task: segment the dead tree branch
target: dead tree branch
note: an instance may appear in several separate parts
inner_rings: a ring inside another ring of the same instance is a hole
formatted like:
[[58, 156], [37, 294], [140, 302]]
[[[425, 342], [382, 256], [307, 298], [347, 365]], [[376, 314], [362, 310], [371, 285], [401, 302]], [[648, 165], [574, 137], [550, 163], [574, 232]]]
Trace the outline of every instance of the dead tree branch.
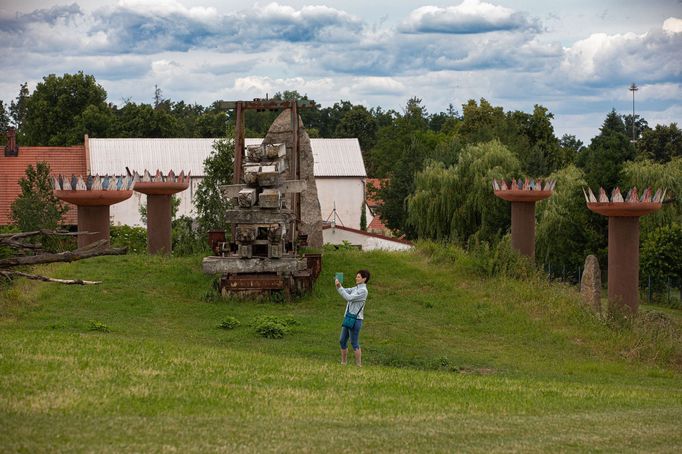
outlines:
[[[45, 230], [36, 231], [0, 234], [0, 246], [10, 247], [16, 251], [18, 255], [0, 260], [0, 276], [10, 280], [14, 277], [24, 277], [28, 279], [72, 285], [97, 285], [101, 281], [90, 281], [79, 279], [58, 279], [8, 269], [20, 266], [28, 266], [60, 262], [69, 262], [81, 260], [97, 256], [110, 255], [122, 255], [127, 252], [127, 248], [110, 248], [108, 240], [104, 239], [75, 250], [57, 253], [44, 252], [41, 245], [21, 241], [38, 235], [51, 236], [67, 236], [88, 235], [92, 232], [79, 232], [75, 233]], [[20, 255], [28, 253], [33, 255]]]
[[15, 271], [0, 271], [0, 275], [1, 275], [11, 280], [13, 276], [18, 276], [33, 280], [38, 280], [46, 282], [50, 282], [59, 283], [67, 285], [94, 285], [99, 284], [103, 281], [91, 281], [79, 279], [71, 280], [73, 279], [64, 279], [50, 278], [45, 276], [26, 273]]

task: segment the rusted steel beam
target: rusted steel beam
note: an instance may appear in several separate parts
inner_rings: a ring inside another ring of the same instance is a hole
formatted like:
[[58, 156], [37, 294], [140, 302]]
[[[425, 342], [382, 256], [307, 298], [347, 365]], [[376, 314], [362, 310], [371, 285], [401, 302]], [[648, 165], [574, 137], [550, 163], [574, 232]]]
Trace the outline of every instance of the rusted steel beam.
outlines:
[[217, 104], [219, 109], [236, 109], [238, 104], [242, 104], [242, 109], [251, 110], [281, 110], [291, 108], [293, 102], [297, 108], [318, 108], [317, 104], [312, 100], [276, 100], [272, 99], [268, 100], [259, 99], [255, 99], [252, 101], [219, 101]]

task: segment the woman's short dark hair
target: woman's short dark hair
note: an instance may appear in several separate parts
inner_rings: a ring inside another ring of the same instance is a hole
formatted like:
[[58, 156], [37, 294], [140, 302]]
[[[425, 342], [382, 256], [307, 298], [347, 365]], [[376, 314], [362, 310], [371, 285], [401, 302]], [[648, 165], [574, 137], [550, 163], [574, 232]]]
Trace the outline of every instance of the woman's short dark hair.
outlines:
[[361, 277], [365, 279], [365, 283], [367, 283], [370, 279], [370, 272], [367, 270], [363, 269], [358, 271], [357, 274], [361, 275]]

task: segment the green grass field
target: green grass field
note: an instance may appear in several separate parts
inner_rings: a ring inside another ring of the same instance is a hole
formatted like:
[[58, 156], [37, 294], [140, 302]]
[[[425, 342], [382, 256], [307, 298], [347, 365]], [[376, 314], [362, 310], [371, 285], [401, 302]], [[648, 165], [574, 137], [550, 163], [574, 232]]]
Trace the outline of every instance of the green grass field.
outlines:
[[[366, 253], [339, 251], [325, 254], [323, 272], [312, 295], [293, 303], [253, 302], [208, 299], [212, 278], [200, 272], [201, 257], [163, 258], [136, 255], [100, 258], [42, 268], [50, 276], [103, 280], [103, 285], [82, 287], [21, 281], [0, 292], [0, 452], [337, 452], [479, 452], [616, 451], [679, 452], [682, 448], [682, 346], [679, 311], [666, 310], [666, 317], [646, 316], [647, 323], [607, 324], [581, 308], [575, 289], [556, 284], [522, 282], [503, 278], [482, 279], [450, 263], [431, 263], [418, 253]], [[344, 303], [332, 287], [335, 270], [350, 276], [360, 267], [372, 270], [362, 337], [364, 367], [339, 365], [338, 338]], [[255, 332], [252, 321], [262, 315], [293, 318], [299, 323], [282, 339], [265, 339]], [[231, 331], [217, 328], [226, 317], [234, 317], [242, 324]], [[657, 308], [643, 307], [642, 312], [659, 313]]]

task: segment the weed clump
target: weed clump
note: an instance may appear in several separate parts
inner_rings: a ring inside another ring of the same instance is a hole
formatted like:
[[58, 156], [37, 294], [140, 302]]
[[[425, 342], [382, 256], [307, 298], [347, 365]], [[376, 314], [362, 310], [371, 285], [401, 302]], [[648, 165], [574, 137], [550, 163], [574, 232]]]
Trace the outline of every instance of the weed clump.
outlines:
[[228, 315], [218, 326], [218, 328], [230, 330], [235, 328], [241, 325], [241, 324], [236, 318], [229, 316]]
[[96, 331], [105, 333], [109, 333], [111, 331], [109, 327], [105, 324], [101, 322], [94, 320], [90, 322], [89, 329], [91, 331]]
[[292, 316], [281, 317], [265, 315], [264, 316], [260, 316], [255, 319], [253, 325], [257, 333], [263, 337], [271, 339], [280, 339], [291, 332], [291, 327], [300, 324]]

